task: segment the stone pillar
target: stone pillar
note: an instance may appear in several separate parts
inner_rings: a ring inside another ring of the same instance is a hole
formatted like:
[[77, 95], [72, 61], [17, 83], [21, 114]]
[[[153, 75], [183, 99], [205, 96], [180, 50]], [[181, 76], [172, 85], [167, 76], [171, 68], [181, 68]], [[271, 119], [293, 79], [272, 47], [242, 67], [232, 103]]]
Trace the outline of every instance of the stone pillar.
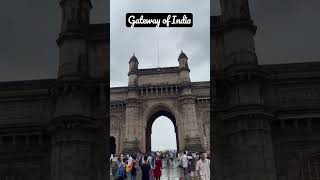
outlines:
[[139, 101], [136, 90], [132, 88], [133, 89], [129, 89], [129, 91], [127, 95], [126, 108], [126, 113], [125, 134], [125, 139], [123, 142], [123, 152], [127, 153], [134, 152], [141, 152], [143, 148], [142, 145], [145, 142], [142, 142], [143, 132], [143, 128], [141, 127], [141, 123], [139, 119]]
[[247, 115], [241, 115], [234, 117], [235, 121], [231, 119], [228, 119], [227, 128], [228, 128], [227, 133], [232, 165], [230, 169], [231, 179], [253, 179], [272, 180], [276, 180], [275, 169], [275, 164], [273, 154], [273, 150], [271, 138], [270, 133], [270, 124], [269, 126], [270, 117], [263, 113], [256, 114], [252, 114], [248, 113]]
[[105, 167], [106, 145], [105, 123], [102, 119], [92, 116], [96, 113], [92, 111], [93, 100], [96, 99], [94, 95], [99, 93], [95, 91], [95, 87], [89, 88], [84, 82], [74, 85], [64, 83], [59, 81], [51, 90], [56, 106], [53, 118], [50, 123], [49, 131], [51, 136], [51, 145], [52, 149], [51, 154], [51, 180], [101, 180], [105, 178]]
[[256, 32], [256, 27], [251, 19], [249, 8], [248, 0], [220, 0], [222, 13], [220, 17], [212, 18], [217, 22], [213, 22], [214, 27], [212, 32], [215, 39], [213, 50], [215, 55], [212, 72], [215, 84], [215, 92], [214, 103], [215, 113], [214, 126], [215, 134], [214, 153], [217, 159], [214, 165], [215, 170], [218, 179], [247, 180], [276, 180], [276, 175], [272, 139], [271, 141], [270, 122], [273, 117], [272, 112], [269, 112], [269, 108], [264, 105], [263, 88], [263, 83], [267, 81], [268, 75], [261, 71], [259, 67], [257, 57], [255, 51], [254, 36]]
[[198, 125], [197, 120], [195, 101], [195, 97], [191, 95], [191, 90], [190, 86], [185, 86], [183, 90], [185, 93], [181, 94], [179, 98], [180, 107], [181, 115], [181, 122], [183, 122], [183, 126], [185, 134], [184, 135], [184, 139], [185, 145], [181, 150], [197, 151], [198, 152], [203, 150], [203, 146], [201, 142], [202, 142], [200, 138], [199, 129]]
[[87, 47], [86, 42], [85, 35], [88, 31], [88, 29], [90, 22], [90, 12], [92, 5], [90, 0], [85, 0], [81, 1], [77, 0], [61, 0], [60, 4], [62, 11], [62, 16], [61, 31], [59, 37], [57, 41], [59, 48], [59, 60], [58, 79], [78, 79], [89, 76]]
[[255, 49], [254, 36], [256, 32], [256, 27], [251, 19], [249, 9], [248, 0], [239, 0], [235, 1], [229, 0], [220, 0], [221, 4], [222, 16], [213, 18], [213, 34], [214, 40], [213, 45], [215, 59], [214, 60], [214, 68], [218, 68], [215, 70], [222, 70], [234, 64], [250, 64], [254, 65], [258, 64]]

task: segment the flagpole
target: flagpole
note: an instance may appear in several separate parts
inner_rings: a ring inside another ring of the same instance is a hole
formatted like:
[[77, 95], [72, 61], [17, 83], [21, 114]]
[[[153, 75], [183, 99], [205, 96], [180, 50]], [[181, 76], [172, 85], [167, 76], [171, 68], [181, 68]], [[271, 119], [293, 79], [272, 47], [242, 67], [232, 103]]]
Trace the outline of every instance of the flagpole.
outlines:
[[159, 64], [159, 41], [157, 39], [157, 44], [158, 58], [158, 69], [160, 67]]

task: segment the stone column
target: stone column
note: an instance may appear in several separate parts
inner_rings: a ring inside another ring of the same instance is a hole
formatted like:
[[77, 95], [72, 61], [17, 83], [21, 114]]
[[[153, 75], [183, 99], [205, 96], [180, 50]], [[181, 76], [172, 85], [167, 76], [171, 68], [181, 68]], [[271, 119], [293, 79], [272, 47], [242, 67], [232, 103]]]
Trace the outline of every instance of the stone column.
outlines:
[[182, 122], [185, 134], [184, 135], [185, 145], [184, 149], [186, 150], [193, 151], [198, 151], [198, 152], [203, 150], [203, 146], [201, 142], [202, 142], [200, 138], [200, 130], [198, 126], [197, 119], [195, 102], [195, 98], [191, 93], [191, 91], [190, 86], [186, 86], [183, 90], [184, 93], [179, 97], [180, 106], [181, 110], [181, 122]]
[[215, 60], [213, 72], [216, 84], [215, 111], [218, 118], [214, 118], [216, 138], [215, 157], [217, 157], [219, 164], [215, 164], [215, 169], [220, 179], [245, 180], [276, 180], [275, 166], [270, 128], [270, 121], [273, 117], [272, 112], [269, 112], [269, 108], [264, 105], [263, 89], [263, 83], [267, 82], [268, 75], [261, 71], [258, 62], [255, 50], [254, 36], [256, 32], [256, 27], [251, 19], [249, 8], [248, 0], [220, 0], [222, 15], [218, 18], [214, 18], [215, 22], [212, 32], [215, 38]]
[[62, 82], [57, 82], [56, 86], [52, 90], [52, 95], [55, 100], [56, 107], [50, 125], [49, 130], [51, 137], [51, 180], [101, 180], [105, 178], [105, 166], [104, 162], [106, 154], [105, 139], [105, 122], [93, 116], [92, 107], [91, 107], [94, 94], [99, 94], [92, 89], [87, 87], [82, 87], [83, 83], [74, 86], [70, 84], [67, 85]]
[[142, 146], [143, 133], [141, 133], [142, 131], [141, 123], [139, 119], [139, 101], [136, 90], [132, 89], [129, 89], [129, 91], [127, 95], [126, 108], [126, 112], [125, 135], [125, 139], [123, 143], [123, 152], [127, 153], [134, 152], [141, 152], [143, 147]]
[[[225, 125], [226, 129], [225, 129], [227, 144], [226, 149], [227, 147], [230, 154], [231, 159], [230, 166], [228, 171], [228, 175], [230, 179], [238, 180], [247, 179], [272, 180], [276, 180], [275, 169], [275, 164], [273, 154], [273, 149], [272, 142], [270, 134], [270, 127], [269, 123], [271, 118], [267, 113], [261, 111], [261, 112], [252, 113], [248, 112], [245, 114], [242, 112], [235, 116], [225, 119], [226, 123]], [[231, 112], [234, 114], [236, 112]]]

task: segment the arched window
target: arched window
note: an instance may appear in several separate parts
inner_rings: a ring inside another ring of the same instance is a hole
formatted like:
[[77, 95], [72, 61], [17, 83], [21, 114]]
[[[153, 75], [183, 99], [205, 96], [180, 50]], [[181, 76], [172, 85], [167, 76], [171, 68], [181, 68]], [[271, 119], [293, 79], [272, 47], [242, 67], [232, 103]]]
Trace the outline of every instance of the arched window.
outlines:
[[111, 136], [110, 139], [110, 154], [116, 154], [116, 141], [115, 137]]

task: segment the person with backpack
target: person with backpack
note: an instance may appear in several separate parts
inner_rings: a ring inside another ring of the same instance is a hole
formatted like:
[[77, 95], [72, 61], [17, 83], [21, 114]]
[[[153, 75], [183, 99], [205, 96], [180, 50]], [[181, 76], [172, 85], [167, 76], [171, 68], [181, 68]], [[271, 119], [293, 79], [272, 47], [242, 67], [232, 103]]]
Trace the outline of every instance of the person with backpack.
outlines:
[[111, 166], [112, 164], [111, 169], [111, 171], [113, 176], [116, 176], [116, 174], [118, 170], [118, 164], [120, 161], [120, 157], [118, 157], [117, 160], [118, 161], [112, 162]]
[[125, 166], [121, 159], [122, 158], [118, 158], [118, 160], [115, 165], [115, 166], [112, 170], [114, 174], [115, 178], [115, 180], [124, 180], [126, 177]]
[[197, 176], [196, 169], [196, 161], [195, 157], [196, 159], [196, 154], [194, 153], [191, 154], [190, 152], [189, 164], [188, 167], [189, 168], [189, 172], [191, 179], [193, 179]]
[[133, 156], [132, 159], [132, 161], [129, 168], [129, 173], [130, 171], [129, 175], [131, 180], [136, 180], [138, 165], [137, 161], [136, 160], [136, 156]]
[[128, 165], [129, 162], [127, 158], [126, 158], [124, 162], [125, 162], [125, 166], [124, 164], [125, 168], [125, 175], [124, 179], [127, 179], [129, 174], [129, 170], [130, 172], [129, 167], [129, 163]]

